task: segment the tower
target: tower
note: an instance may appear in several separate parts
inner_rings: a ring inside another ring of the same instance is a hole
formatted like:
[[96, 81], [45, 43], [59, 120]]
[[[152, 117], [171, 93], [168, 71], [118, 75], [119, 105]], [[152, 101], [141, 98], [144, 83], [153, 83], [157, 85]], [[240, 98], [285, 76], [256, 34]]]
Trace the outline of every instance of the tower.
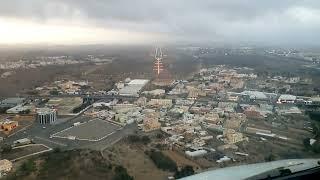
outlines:
[[160, 71], [161, 73], [164, 69], [162, 61], [163, 57], [162, 51], [161, 48], [156, 48], [155, 54], [154, 59], [155, 57], [154, 69], [153, 69], [156, 73], [157, 77], [158, 76], [160, 75]]
[[153, 82], [153, 84], [160, 86], [166, 86], [171, 85], [174, 81], [171, 77], [171, 75], [169, 71], [164, 67], [163, 60], [163, 53], [161, 49], [162, 48], [156, 48], [154, 57], [155, 61], [154, 64], [153, 69], [156, 75], [156, 79]]

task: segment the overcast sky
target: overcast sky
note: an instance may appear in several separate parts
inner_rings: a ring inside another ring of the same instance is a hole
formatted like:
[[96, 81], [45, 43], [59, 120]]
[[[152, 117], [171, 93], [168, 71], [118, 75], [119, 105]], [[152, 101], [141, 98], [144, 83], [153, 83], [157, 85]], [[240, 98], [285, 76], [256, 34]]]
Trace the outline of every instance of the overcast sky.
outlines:
[[127, 43], [131, 44], [142, 43], [159, 43], [184, 41], [191, 42], [224, 42], [233, 43], [246, 42], [266, 44], [320, 44], [320, 0], [315, 0], [0, 0], [0, 43], [47, 43], [60, 44]]

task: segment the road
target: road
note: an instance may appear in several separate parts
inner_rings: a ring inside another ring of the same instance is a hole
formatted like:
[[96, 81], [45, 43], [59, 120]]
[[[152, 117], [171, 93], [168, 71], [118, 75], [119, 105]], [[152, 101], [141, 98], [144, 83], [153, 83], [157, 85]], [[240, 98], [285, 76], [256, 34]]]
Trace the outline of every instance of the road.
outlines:
[[121, 139], [138, 130], [137, 125], [134, 123], [125, 126], [119, 130], [104, 139], [100, 141], [94, 142], [77, 140], [73, 140], [57, 138], [51, 138], [51, 135], [57, 132], [72, 126], [76, 122], [82, 122], [90, 120], [91, 118], [83, 116], [78, 116], [60, 124], [43, 126], [39, 124], [35, 123], [30, 127], [22, 131], [17, 132], [16, 134], [5, 139], [1, 144], [5, 143], [12, 144], [12, 142], [18, 139], [27, 138], [31, 139], [34, 143], [43, 144], [51, 148], [56, 148], [58, 147], [63, 150], [80, 149], [88, 149], [99, 150], [103, 149], [112, 145]]

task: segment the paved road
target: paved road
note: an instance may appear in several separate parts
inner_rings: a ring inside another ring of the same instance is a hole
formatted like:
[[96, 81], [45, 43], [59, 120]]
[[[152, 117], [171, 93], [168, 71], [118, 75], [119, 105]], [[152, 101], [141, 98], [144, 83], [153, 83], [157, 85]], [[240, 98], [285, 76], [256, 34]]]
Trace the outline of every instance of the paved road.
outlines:
[[123, 138], [131, 134], [135, 133], [136, 130], [138, 130], [138, 128], [136, 124], [134, 123], [127, 125], [120, 130], [117, 131], [106, 138], [100, 141], [91, 143], [87, 145], [81, 146], [81, 148], [84, 148], [98, 150], [100, 151], [105, 149], [111, 146]]
[[92, 118], [82, 116], [78, 116], [60, 124], [43, 126], [39, 124], [35, 123], [30, 127], [23, 131], [18, 132], [14, 135], [5, 139], [1, 144], [5, 143], [12, 144], [12, 142], [18, 139], [27, 138], [32, 139], [36, 143], [43, 144], [51, 148], [55, 148], [58, 147], [65, 150], [74, 149], [84, 148], [98, 150], [108, 147], [112, 145], [124, 137], [138, 130], [137, 125], [134, 123], [126, 126], [100, 141], [94, 142], [77, 140], [73, 140], [57, 138], [51, 138], [50, 136], [55, 133], [62, 130], [72, 126], [76, 122], [82, 122], [90, 120]]

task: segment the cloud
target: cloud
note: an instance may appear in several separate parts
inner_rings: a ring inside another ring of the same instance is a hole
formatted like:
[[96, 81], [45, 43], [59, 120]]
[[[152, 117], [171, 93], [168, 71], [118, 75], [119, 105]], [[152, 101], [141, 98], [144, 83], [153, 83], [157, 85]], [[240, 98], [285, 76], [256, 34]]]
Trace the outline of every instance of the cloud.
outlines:
[[106, 0], [36, 0], [11, 0], [9, 1], [0, 1], [0, 18], [12, 18], [31, 21], [41, 24], [47, 24], [58, 23], [70, 26], [85, 26], [93, 28], [114, 29], [129, 32], [154, 34], [156, 39], [163, 36], [170, 37], [171, 41], [180, 40], [186, 40], [200, 42], [208, 42], [212, 41], [227, 42], [256, 42], [269, 43], [273, 42], [284, 43], [310, 43], [319, 38], [317, 31], [320, 27], [320, 2], [316, 0], [270, 0], [266, 1], [256, 0], [201, 0], [197, 1], [187, 0]]

